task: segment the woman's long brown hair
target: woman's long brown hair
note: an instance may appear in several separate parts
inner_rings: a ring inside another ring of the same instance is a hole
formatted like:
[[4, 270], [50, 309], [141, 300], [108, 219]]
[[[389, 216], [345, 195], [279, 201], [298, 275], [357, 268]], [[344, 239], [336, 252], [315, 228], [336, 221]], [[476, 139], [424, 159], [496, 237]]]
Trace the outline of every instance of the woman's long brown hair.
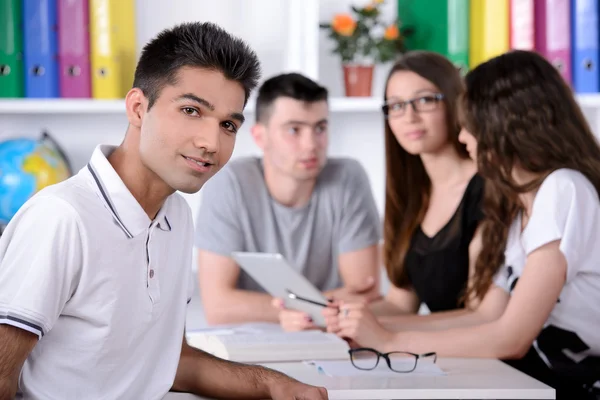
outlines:
[[[384, 227], [384, 243], [383, 256], [387, 274], [391, 282], [398, 287], [408, 286], [409, 282], [404, 266], [405, 259], [414, 231], [421, 223], [428, 208], [431, 189], [431, 183], [419, 156], [410, 154], [402, 148], [391, 130], [388, 120], [385, 119], [386, 184]], [[456, 67], [447, 59], [437, 53], [424, 51], [415, 51], [404, 54], [394, 65], [387, 76], [386, 89], [391, 77], [399, 71], [412, 71], [434, 84], [444, 96], [446, 112], [448, 139], [461, 157], [468, 158], [466, 147], [457, 140], [460, 129], [457, 116], [457, 101], [464, 88], [461, 75]], [[386, 94], [383, 101], [387, 101]]]
[[[490, 287], [494, 276], [504, 261], [504, 252], [509, 229], [518, 212], [523, 209], [517, 194], [535, 190], [549, 174], [558, 169], [567, 168], [579, 171], [588, 178], [600, 195], [600, 147], [570, 89], [553, 66], [537, 53], [525, 51], [512, 51], [487, 61], [468, 73], [465, 78], [466, 91], [460, 102], [459, 112], [461, 123], [477, 140], [478, 171], [485, 179], [484, 213], [485, 217], [482, 227], [482, 250], [476, 262], [472, 283], [467, 291], [467, 298], [482, 298]], [[534, 174], [537, 178], [519, 186], [513, 179], [511, 174], [515, 166]]]

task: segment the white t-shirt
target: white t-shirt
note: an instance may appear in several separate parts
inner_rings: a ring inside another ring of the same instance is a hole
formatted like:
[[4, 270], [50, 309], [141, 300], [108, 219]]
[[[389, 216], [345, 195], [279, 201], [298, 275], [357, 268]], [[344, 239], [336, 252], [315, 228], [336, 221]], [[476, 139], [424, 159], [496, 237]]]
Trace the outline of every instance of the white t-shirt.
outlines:
[[530, 219], [522, 233], [520, 215], [515, 219], [509, 231], [505, 253], [505, 263], [495, 278], [496, 285], [511, 293], [523, 271], [527, 256], [542, 245], [560, 239], [560, 249], [567, 261], [566, 281], [558, 300], [544, 327], [533, 346], [542, 360], [559, 374], [576, 373], [580, 378], [587, 374], [600, 380], [600, 303], [600, 201], [594, 186], [582, 173], [569, 169], [556, 170], [546, 178], [536, 194]]
[[169, 197], [155, 219], [151, 220], [125, 186], [106, 158], [114, 147], [100, 145], [94, 152], [88, 165], [70, 179], [42, 190], [23, 206], [11, 221], [0, 239], [0, 323], [9, 324], [36, 334], [39, 340], [23, 366], [19, 382], [22, 398], [51, 400], [74, 399], [162, 399], [172, 386], [180, 355], [188, 300], [192, 283], [190, 270], [193, 238], [193, 222], [188, 204], [178, 193]]

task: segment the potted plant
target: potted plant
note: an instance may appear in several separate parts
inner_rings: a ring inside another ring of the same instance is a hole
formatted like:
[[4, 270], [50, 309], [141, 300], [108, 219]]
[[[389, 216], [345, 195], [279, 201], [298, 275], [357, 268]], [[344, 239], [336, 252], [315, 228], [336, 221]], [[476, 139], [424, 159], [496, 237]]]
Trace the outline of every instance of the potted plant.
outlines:
[[320, 28], [327, 30], [329, 38], [336, 44], [331, 53], [340, 55], [343, 70], [346, 96], [371, 96], [371, 91], [374, 65], [392, 60], [405, 51], [404, 38], [410, 34], [411, 29], [400, 26], [399, 21], [386, 22], [382, 19], [381, 8], [386, 0], [372, 0], [363, 7], [351, 7], [351, 13], [337, 13], [330, 22], [320, 24]]

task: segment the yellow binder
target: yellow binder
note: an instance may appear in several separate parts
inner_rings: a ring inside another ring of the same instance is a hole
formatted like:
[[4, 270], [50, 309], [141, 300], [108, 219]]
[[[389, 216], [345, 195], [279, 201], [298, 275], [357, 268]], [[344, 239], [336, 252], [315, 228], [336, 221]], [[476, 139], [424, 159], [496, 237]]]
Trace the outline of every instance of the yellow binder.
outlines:
[[481, 63], [506, 52], [509, 50], [509, 0], [471, 0], [470, 5], [469, 32], [469, 65], [471, 69]]
[[137, 59], [135, 25], [135, 0], [90, 0], [90, 41], [92, 80], [92, 97], [98, 99], [117, 99], [124, 98], [133, 81], [133, 75]]
[[117, 36], [119, 39], [119, 51], [118, 55], [120, 66], [120, 96], [125, 97], [127, 93], [132, 87], [135, 69], [137, 61], [136, 34], [135, 0], [118, 0], [118, 4], [116, 16]]

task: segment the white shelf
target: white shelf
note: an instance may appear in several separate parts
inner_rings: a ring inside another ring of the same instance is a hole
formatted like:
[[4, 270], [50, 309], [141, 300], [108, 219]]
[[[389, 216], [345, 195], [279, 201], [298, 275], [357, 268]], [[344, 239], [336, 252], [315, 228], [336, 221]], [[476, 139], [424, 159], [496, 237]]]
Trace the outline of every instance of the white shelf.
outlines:
[[108, 114], [123, 113], [125, 108], [124, 100], [105, 100], [83, 99], [0, 99], [0, 114]]
[[581, 107], [588, 108], [600, 108], [600, 94], [592, 93], [588, 94], [583, 94], [577, 95], [577, 99]]
[[380, 112], [383, 101], [383, 98], [367, 97], [335, 97], [330, 99], [330, 108], [332, 112]]
[[[125, 108], [125, 104], [124, 100], [105, 100], [83, 99], [0, 99], [0, 114], [119, 114], [124, 112]], [[330, 105], [332, 112], [379, 112], [381, 106], [382, 100], [378, 98], [367, 97], [363, 98], [348, 98], [340, 97], [338, 98], [331, 98]], [[246, 112], [252, 113], [254, 108], [254, 99], [250, 99], [247, 107]]]
[[[5, 114], [41, 115], [56, 114], [65, 115], [70, 114], [91, 114], [100, 115], [124, 113], [125, 107], [124, 100], [66, 99], [0, 99], [0, 115]], [[337, 113], [355, 112], [377, 113], [381, 111], [382, 98], [376, 97], [334, 97], [330, 99], [330, 111]], [[585, 108], [600, 108], [600, 94], [584, 94], [576, 96], [580, 105]], [[246, 109], [246, 113], [253, 113], [254, 105], [254, 99], [250, 99]]]

